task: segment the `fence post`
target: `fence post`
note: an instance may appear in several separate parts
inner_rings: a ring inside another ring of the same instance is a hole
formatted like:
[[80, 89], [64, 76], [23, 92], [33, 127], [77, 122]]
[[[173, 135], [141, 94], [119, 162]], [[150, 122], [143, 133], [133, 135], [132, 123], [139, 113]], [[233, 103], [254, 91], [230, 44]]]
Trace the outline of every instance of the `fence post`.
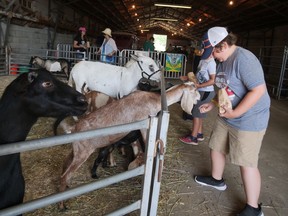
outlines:
[[288, 49], [286, 45], [284, 48], [282, 62], [280, 74], [277, 89], [276, 97], [279, 101], [281, 97], [281, 95], [283, 84], [284, 79], [286, 70], [287, 70], [286, 65], [287, 65], [287, 61]]
[[10, 72], [11, 68], [11, 52], [9, 52], [8, 47], [9, 46], [5, 46], [5, 57], [6, 61], [5, 63], [6, 71], [8, 71], [8, 75], [10, 75], [11, 71]]
[[145, 169], [143, 178], [142, 195], [140, 213], [141, 216], [145, 216], [149, 215], [148, 212], [150, 195], [151, 185], [152, 173], [153, 169], [154, 155], [156, 140], [157, 129], [158, 119], [155, 115], [151, 119], [150, 123], [149, 136], [146, 144], [145, 153], [146, 157], [145, 165]]

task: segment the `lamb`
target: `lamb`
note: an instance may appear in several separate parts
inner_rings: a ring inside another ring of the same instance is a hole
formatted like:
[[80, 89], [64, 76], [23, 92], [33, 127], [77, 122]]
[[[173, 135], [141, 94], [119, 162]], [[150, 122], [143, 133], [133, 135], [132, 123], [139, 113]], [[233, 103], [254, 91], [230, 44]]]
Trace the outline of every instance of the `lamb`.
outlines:
[[[161, 109], [161, 97], [158, 93], [140, 91], [136, 91], [121, 99], [108, 104], [80, 119], [75, 126], [75, 132], [77, 132], [94, 129], [130, 123], [137, 121], [143, 120], [149, 117], [149, 115], [156, 115]], [[68, 185], [68, 182], [71, 177], [72, 173], [76, 171], [88, 158], [96, 149], [107, 146], [119, 140], [128, 134], [128, 132], [124, 133], [120, 133], [112, 135], [97, 137], [92, 139], [73, 142], [72, 145], [72, 150], [64, 162], [63, 169], [60, 181], [60, 185], [59, 189], [61, 192], [65, 190]], [[175, 86], [169, 89], [166, 94], [168, 106], [177, 102], [183, 99], [188, 100], [187, 104], [195, 104], [200, 98], [199, 93], [192, 82], [188, 82], [183, 84]], [[59, 209], [65, 209], [64, 202], [60, 202]], [[141, 130], [142, 137], [146, 138], [146, 130]], [[190, 107], [188, 112], [192, 113]], [[144, 140], [145, 144], [146, 140]]]

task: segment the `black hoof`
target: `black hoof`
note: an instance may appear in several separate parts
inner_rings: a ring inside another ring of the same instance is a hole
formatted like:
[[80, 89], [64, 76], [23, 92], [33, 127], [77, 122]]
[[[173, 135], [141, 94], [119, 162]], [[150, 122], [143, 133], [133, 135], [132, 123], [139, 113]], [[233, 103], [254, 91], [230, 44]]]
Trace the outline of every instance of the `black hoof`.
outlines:
[[93, 179], [98, 179], [99, 178], [96, 173], [92, 173], [91, 176]]
[[104, 168], [108, 167], [108, 163], [106, 162], [102, 162], [102, 168]]
[[68, 211], [68, 209], [65, 204], [61, 204], [58, 206], [59, 212], [65, 212], [67, 209]]

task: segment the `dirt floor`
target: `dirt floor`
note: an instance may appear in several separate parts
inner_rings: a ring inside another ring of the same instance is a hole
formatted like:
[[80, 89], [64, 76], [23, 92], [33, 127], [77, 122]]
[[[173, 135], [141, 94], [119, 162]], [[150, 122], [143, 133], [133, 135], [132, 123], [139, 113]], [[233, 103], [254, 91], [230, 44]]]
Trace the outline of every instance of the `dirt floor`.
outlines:
[[[209, 113], [208, 117], [204, 122], [204, 128], [205, 140], [197, 146], [186, 145], [178, 141], [179, 137], [187, 134], [191, 127], [191, 121], [183, 121], [182, 112], [179, 104], [175, 104], [169, 107], [170, 115], [170, 121], [167, 148], [165, 158], [158, 209], [158, 216], [206, 216], [234, 216], [244, 205], [245, 199], [240, 175], [238, 167], [227, 163], [224, 178], [229, 188], [223, 192], [197, 185], [192, 178], [197, 174], [209, 174], [210, 167], [208, 141], [216, 115], [215, 111]], [[272, 100], [270, 124], [265, 137], [260, 155], [259, 166], [262, 176], [262, 188], [260, 200], [265, 216], [288, 216], [288, 171], [287, 167], [288, 143], [288, 132], [287, 128], [288, 116], [288, 101], [280, 101]], [[75, 215], [80, 216], [98, 216], [106, 214], [131, 203], [139, 199], [141, 195], [141, 184], [142, 178], [138, 177], [76, 198], [70, 199], [67, 203], [68, 210], [64, 212], [58, 212], [56, 204], [25, 214], [27, 216]], [[25, 202], [30, 200], [57, 192], [62, 165], [64, 159], [70, 151], [71, 145], [66, 145], [22, 153], [21, 157], [26, 184]], [[53, 119], [47, 118], [42, 118], [34, 125], [27, 139], [34, 139], [42, 137], [52, 136], [52, 130]], [[72, 178], [71, 187], [95, 180], [91, 179], [89, 171], [97, 154], [95, 153], [79, 170]], [[118, 154], [116, 157], [117, 167], [104, 169], [99, 166], [98, 173], [101, 179], [122, 172], [127, 168], [127, 160]], [[11, 81], [15, 77], [0, 77], [0, 94]], [[129, 215], [138, 215], [138, 211]]]

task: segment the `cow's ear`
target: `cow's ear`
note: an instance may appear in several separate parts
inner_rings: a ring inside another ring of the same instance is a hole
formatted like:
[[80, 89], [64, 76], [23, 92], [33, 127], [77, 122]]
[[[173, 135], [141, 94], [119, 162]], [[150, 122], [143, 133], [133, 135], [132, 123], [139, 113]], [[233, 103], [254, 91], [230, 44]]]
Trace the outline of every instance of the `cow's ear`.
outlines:
[[29, 72], [28, 77], [28, 82], [31, 83], [33, 82], [38, 75], [38, 73], [36, 72]]

